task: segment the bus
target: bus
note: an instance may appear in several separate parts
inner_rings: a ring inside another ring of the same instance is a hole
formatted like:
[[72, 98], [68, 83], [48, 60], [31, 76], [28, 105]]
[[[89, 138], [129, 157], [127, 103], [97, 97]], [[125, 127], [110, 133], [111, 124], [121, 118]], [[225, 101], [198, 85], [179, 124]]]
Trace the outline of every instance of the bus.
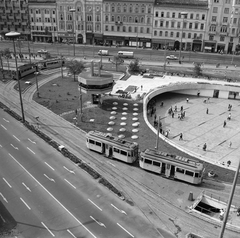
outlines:
[[197, 185], [202, 183], [203, 178], [204, 168], [203, 163], [187, 158], [175, 155], [169, 154], [165, 152], [158, 151], [154, 149], [145, 149], [140, 155], [139, 165], [142, 169], [150, 171], [161, 175], [166, 177], [183, 181], [193, 184]]
[[118, 51], [118, 56], [122, 58], [134, 58], [134, 52], [122, 51]]
[[40, 70], [47, 69], [58, 68], [63, 66], [65, 61], [64, 60], [63, 58], [54, 58], [50, 59], [42, 60], [38, 62], [37, 61], [37, 65]]
[[91, 131], [86, 134], [86, 145], [88, 149], [98, 152], [109, 158], [117, 159], [130, 164], [135, 162], [138, 158], [138, 150], [139, 148], [138, 143], [134, 142], [127, 141], [111, 135], [107, 133], [103, 133], [98, 131]]
[[[19, 65], [18, 70], [19, 78], [22, 78], [26, 76], [34, 73], [35, 71], [36, 73], [36, 68], [35, 64], [25, 64], [20, 66]], [[13, 71], [13, 79], [16, 79], [16, 71], [17, 70]]]

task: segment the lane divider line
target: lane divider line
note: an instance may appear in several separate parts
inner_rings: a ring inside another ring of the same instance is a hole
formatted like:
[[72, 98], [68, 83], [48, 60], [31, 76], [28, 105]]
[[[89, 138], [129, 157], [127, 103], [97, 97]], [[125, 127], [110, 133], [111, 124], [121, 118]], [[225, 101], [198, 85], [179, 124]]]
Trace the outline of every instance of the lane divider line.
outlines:
[[1, 128], [2, 127], [6, 130], [8, 129], [1, 124]]
[[52, 236], [54, 237], [56, 236], [52, 233], [54, 232], [50, 232], [52, 231], [42, 222], [41, 223]]
[[20, 199], [25, 205], [30, 211], [31, 209], [27, 203], [20, 197]]
[[125, 212], [125, 211], [118, 208], [112, 204], [110, 205], [118, 211], [126, 215], [128, 214]]
[[44, 162], [46, 165], [54, 171], [55, 169], [46, 162]]
[[101, 211], [102, 211], [102, 209], [94, 203], [94, 202], [89, 199], [87, 200], [89, 201]]
[[65, 181], [75, 189], [76, 189], [76, 187], [66, 179], [64, 179]]
[[134, 236], [122, 226], [118, 223], [116, 224], [120, 227], [132, 237], [134, 238]]
[[11, 188], [13, 187], [9, 184], [9, 183], [4, 177], [3, 179], [7, 185]]
[[14, 138], [20, 142], [20, 138], [19, 140], [14, 134], [13, 136]]
[[68, 228], [67, 230], [69, 233], [70, 234], [75, 238], [77, 238]]
[[33, 152], [28, 146], [27, 148], [31, 153], [35, 154], [35, 152]]

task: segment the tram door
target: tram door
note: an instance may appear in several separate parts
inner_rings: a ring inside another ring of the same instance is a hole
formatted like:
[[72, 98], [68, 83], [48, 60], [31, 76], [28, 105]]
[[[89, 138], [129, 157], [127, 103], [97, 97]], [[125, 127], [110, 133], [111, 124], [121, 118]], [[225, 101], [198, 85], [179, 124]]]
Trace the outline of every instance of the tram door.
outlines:
[[104, 144], [105, 146], [105, 150], [104, 155], [105, 153], [106, 157], [111, 158], [113, 154], [112, 147], [106, 144]]
[[175, 166], [173, 165], [171, 165], [170, 176], [173, 177], [174, 177], [175, 173]]
[[165, 174], [166, 166], [166, 164], [164, 163], [162, 163], [161, 170], [161, 174]]
[[166, 165], [166, 170], [165, 175], [166, 177], [170, 177], [171, 167], [171, 165], [169, 164]]

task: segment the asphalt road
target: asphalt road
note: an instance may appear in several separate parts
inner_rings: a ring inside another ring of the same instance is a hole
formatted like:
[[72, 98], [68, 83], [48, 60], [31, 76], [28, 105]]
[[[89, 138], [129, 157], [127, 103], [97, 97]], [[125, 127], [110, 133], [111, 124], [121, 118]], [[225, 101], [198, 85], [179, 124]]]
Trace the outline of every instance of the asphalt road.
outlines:
[[[100, 46], [84, 45], [80, 45], [76, 44], [75, 47], [75, 52], [77, 57], [82, 57], [84, 56], [94, 58], [100, 58], [96, 53], [101, 49], [108, 49], [111, 56], [116, 55], [119, 50], [127, 51], [134, 51], [135, 57], [142, 60], [157, 61], [164, 61], [166, 56], [171, 55], [179, 56], [179, 51], [170, 51], [146, 49], [140, 49], [125, 47], [118, 47], [120, 48], [112, 47]], [[224, 65], [228, 65], [233, 64], [240, 65], [240, 55], [223, 55], [215, 53], [192, 52], [188, 51], [182, 51], [181, 56], [184, 56], [183, 62], [199, 62], [207, 64], [215, 64], [219, 63]], [[30, 49], [32, 53], [37, 53], [37, 50], [44, 49], [51, 53], [51, 55], [56, 55], [73, 56], [74, 50], [73, 45], [62, 44], [58, 44], [40, 43], [36, 42], [34, 43], [30, 43]], [[9, 48], [13, 51], [13, 46], [12, 42], [2, 41], [1, 40], [0, 45], [1, 48]], [[28, 42], [22, 42], [20, 51], [18, 46], [17, 48], [17, 52], [21, 51], [27, 53], [28, 51]]]
[[[0, 146], [1, 150], [0, 172], [1, 176], [0, 185], [0, 198], [17, 222], [19, 230], [25, 237], [100, 237], [109, 238], [147, 237], [147, 233], [149, 229], [142, 219], [119, 201], [109, 193], [105, 191], [80, 169], [66, 159], [58, 152], [25, 128], [21, 123], [17, 122], [0, 109]], [[157, 237], [157, 233], [153, 236], [154, 232], [151, 232], [151, 237]]]

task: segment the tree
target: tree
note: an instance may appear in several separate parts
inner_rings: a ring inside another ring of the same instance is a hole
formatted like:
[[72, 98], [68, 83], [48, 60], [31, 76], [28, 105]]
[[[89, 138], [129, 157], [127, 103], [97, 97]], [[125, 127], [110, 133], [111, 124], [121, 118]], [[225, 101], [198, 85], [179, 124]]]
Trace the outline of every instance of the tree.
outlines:
[[139, 61], [140, 60], [136, 59], [132, 61], [131, 61], [128, 67], [130, 72], [133, 73], [139, 73], [140, 72], [140, 68]]
[[10, 48], [5, 48], [2, 52], [3, 56], [6, 58], [8, 66], [8, 72], [10, 70], [9, 65], [9, 60], [11, 57], [11, 53], [9, 49]]
[[121, 57], [117, 56], [114, 56], [113, 60], [111, 61], [114, 65], [115, 63], [116, 69], [117, 72], [118, 70], [118, 65], [120, 65], [124, 63], [124, 61]]
[[65, 64], [66, 68], [68, 68], [69, 72], [74, 75], [74, 82], [75, 80], [75, 75], [78, 75], [79, 74], [84, 70], [85, 66], [83, 62], [81, 61], [73, 60], [69, 60], [71, 61], [66, 61]]
[[199, 63], [195, 63], [194, 66], [194, 72], [196, 76], [198, 76], [202, 75], [202, 71], [201, 64]]

